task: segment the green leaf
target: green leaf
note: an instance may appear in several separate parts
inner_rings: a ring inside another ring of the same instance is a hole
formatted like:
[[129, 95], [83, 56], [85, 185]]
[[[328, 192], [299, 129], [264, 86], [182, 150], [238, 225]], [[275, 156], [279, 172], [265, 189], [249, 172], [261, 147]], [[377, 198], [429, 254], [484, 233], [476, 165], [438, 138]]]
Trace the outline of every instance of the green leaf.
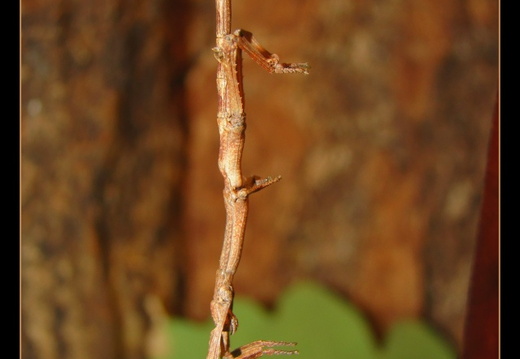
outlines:
[[271, 336], [270, 329], [274, 320], [274, 316], [269, 313], [263, 308], [255, 302], [247, 298], [237, 297], [234, 301], [234, 307], [233, 312], [238, 317], [239, 325], [237, 332], [231, 337], [233, 349], [254, 341], [262, 339], [275, 339], [264, 337], [267, 335]]
[[169, 340], [169, 353], [163, 358], [156, 358], [159, 359], [174, 359], [178, 358], [187, 359], [201, 359], [206, 357], [208, 348], [209, 335], [214, 326], [212, 321], [207, 321], [204, 323], [198, 323], [189, 321], [182, 319], [175, 318], [169, 322], [167, 328]]
[[439, 337], [438, 334], [424, 324], [418, 321], [403, 321], [394, 325], [386, 337], [383, 354], [380, 358], [389, 359], [456, 359], [456, 354], [452, 348]]
[[332, 294], [324, 288], [311, 283], [300, 283], [290, 288], [280, 299], [278, 311], [273, 331], [281, 340], [297, 341], [300, 352], [298, 359], [315, 358], [349, 358], [368, 359], [374, 358], [375, 351], [374, 340], [367, 324], [360, 312], [349, 303]]
[[[342, 299], [321, 286], [308, 282], [292, 285], [282, 294], [274, 311], [268, 311], [250, 299], [237, 296], [234, 303], [234, 312], [239, 320], [239, 327], [237, 333], [231, 337], [233, 349], [256, 340], [293, 341], [298, 343], [297, 348], [301, 353], [296, 359], [455, 359], [456, 355], [450, 346], [446, 343], [429, 327], [418, 321], [403, 321], [393, 326], [389, 332], [382, 348], [377, 345], [370, 327], [362, 312], [349, 302]], [[206, 357], [210, 332], [214, 326], [211, 320], [201, 323], [196, 323], [176, 318], [167, 325], [171, 352], [164, 358], [155, 359], [202, 359]]]

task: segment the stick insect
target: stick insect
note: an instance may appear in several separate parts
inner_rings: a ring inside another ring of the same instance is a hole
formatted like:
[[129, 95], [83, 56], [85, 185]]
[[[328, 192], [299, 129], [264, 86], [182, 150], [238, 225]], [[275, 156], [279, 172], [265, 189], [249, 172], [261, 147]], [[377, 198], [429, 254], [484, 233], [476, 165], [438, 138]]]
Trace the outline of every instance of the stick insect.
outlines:
[[224, 180], [224, 188], [223, 192], [226, 214], [226, 223], [222, 250], [216, 277], [214, 293], [210, 308], [215, 327], [211, 332], [207, 359], [233, 358], [240, 359], [254, 359], [266, 355], [297, 354], [297, 350], [284, 350], [274, 348], [280, 346], [294, 346], [295, 343], [258, 340], [230, 352], [230, 336], [238, 329], [238, 321], [232, 310], [234, 293], [232, 282], [238, 266], [242, 250], [248, 211], [248, 196], [280, 180], [281, 176], [262, 178], [255, 176], [244, 178], [242, 174], [241, 161], [245, 138], [245, 128], [244, 95], [242, 79], [242, 50], [258, 64], [270, 73], [300, 73], [307, 74], [309, 67], [307, 63], [281, 63], [278, 56], [264, 49], [250, 32], [240, 29], [230, 33], [231, 15], [231, 0], [216, 0], [217, 19], [216, 46], [213, 50], [218, 63], [217, 74], [218, 108], [217, 120], [220, 139], [218, 166]]

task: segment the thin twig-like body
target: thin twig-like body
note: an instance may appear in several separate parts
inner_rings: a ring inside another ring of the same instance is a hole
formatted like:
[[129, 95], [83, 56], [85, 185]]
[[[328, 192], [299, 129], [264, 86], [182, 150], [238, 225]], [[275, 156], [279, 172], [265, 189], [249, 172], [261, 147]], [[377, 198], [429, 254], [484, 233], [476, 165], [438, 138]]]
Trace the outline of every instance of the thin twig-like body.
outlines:
[[241, 168], [241, 161], [245, 138], [245, 127], [244, 97], [242, 82], [242, 50], [246, 52], [251, 58], [269, 72], [280, 73], [307, 73], [308, 65], [304, 63], [298, 64], [284, 64], [279, 62], [277, 55], [269, 53], [254, 39], [251, 33], [240, 29], [231, 34], [231, 0], [216, 0], [216, 46], [213, 50], [218, 61], [217, 76], [218, 106], [217, 120], [220, 138], [220, 144], [218, 162], [219, 169], [224, 179], [224, 189], [223, 193], [226, 213], [226, 222], [223, 246], [216, 276], [214, 295], [211, 304], [211, 313], [216, 326], [211, 332], [207, 359], [219, 359], [223, 357], [246, 359], [253, 359], [264, 355], [293, 354], [297, 351], [290, 351], [271, 349], [275, 346], [293, 344], [284, 342], [256, 341], [230, 352], [230, 335], [237, 330], [238, 322], [232, 311], [234, 293], [232, 284], [240, 259], [243, 243], [248, 212], [248, 195], [278, 181], [280, 177], [260, 179], [256, 176], [244, 179]]

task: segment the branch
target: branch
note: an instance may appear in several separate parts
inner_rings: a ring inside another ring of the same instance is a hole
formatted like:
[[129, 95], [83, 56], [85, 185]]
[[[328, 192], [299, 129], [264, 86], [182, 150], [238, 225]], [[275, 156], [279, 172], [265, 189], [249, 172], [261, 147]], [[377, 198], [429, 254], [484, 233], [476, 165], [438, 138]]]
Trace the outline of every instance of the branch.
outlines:
[[216, 47], [212, 48], [218, 62], [217, 73], [218, 109], [217, 120], [220, 138], [218, 165], [224, 180], [224, 189], [223, 193], [226, 212], [226, 222], [223, 245], [218, 269], [216, 275], [214, 294], [210, 307], [215, 326], [210, 335], [209, 347], [207, 359], [233, 358], [242, 359], [254, 359], [265, 355], [296, 354], [296, 350], [289, 350], [272, 349], [276, 346], [296, 345], [295, 343], [266, 341], [256, 341], [230, 352], [230, 337], [238, 328], [238, 320], [232, 311], [234, 292], [232, 284], [241, 256], [248, 212], [248, 196], [280, 180], [281, 176], [262, 178], [255, 176], [244, 179], [241, 167], [241, 161], [245, 138], [246, 119], [244, 109], [244, 98], [242, 78], [242, 51], [246, 52], [251, 58], [267, 71], [273, 73], [300, 73], [307, 74], [309, 67], [307, 63], [280, 63], [279, 57], [263, 48], [250, 32], [238, 30], [231, 34], [231, 0], [216, 0]]

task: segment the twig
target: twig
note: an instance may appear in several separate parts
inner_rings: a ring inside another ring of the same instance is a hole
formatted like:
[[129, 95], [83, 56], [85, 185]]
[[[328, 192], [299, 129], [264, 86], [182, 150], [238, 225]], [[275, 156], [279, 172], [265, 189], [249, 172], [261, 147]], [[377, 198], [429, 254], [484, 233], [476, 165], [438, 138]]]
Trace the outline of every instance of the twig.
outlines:
[[230, 336], [238, 329], [238, 321], [232, 311], [234, 293], [232, 282], [240, 260], [248, 211], [248, 196], [280, 180], [280, 176], [274, 178], [268, 177], [264, 179], [255, 176], [244, 179], [241, 168], [241, 161], [245, 138], [245, 127], [244, 97], [242, 79], [242, 50], [246, 53], [257, 63], [266, 70], [272, 73], [306, 73], [309, 67], [307, 63], [280, 63], [277, 55], [269, 52], [260, 45], [249, 31], [239, 30], [231, 33], [231, 0], [216, 0], [216, 46], [213, 50], [218, 63], [217, 73], [218, 111], [217, 119], [220, 138], [218, 165], [224, 180], [224, 189], [223, 193], [226, 213], [226, 222], [223, 246], [216, 276], [214, 295], [211, 304], [211, 312], [215, 325], [210, 337], [207, 359], [233, 358], [244, 359], [254, 359], [264, 355], [297, 354], [295, 350], [277, 350], [272, 347], [294, 345], [295, 343], [267, 341], [256, 341], [230, 352]]

